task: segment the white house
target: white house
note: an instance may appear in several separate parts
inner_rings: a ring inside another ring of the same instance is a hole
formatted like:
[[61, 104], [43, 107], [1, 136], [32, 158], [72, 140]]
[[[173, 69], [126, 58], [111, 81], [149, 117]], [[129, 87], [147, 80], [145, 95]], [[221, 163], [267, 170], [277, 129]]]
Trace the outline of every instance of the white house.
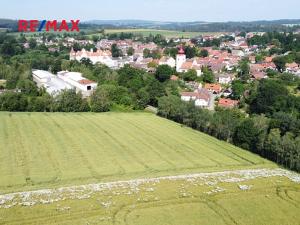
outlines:
[[218, 80], [218, 83], [223, 84], [230, 84], [233, 80], [234, 79], [233, 75], [229, 74], [221, 74], [217, 76]]
[[205, 89], [200, 89], [198, 93], [198, 94], [197, 98], [195, 102], [195, 106], [201, 107], [205, 108], [209, 106], [210, 98], [210, 93]]
[[245, 55], [244, 51], [237, 49], [238, 50], [234, 49], [232, 51], [232, 55], [235, 56], [244, 57]]
[[200, 107], [205, 108], [209, 106], [210, 98], [210, 93], [205, 89], [201, 89], [194, 92], [185, 92], [181, 93], [181, 100], [186, 102], [193, 101], [195, 102], [195, 106], [196, 106]]
[[188, 102], [191, 101], [195, 101], [197, 99], [198, 93], [196, 92], [185, 92], [181, 93], [181, 100], [184, 101]]
[[286, 66], [286, 72], [296, 74], [294, 75], [299, 75], [300, 73], [300, 67], [297, 63], [293, 62], [294, 63], [287, 63]]
[[188, 59], [190, 60], [185, 60], [187, 61], [183, 63], [177, 72], [184, 73], [188, 72], [188, 71], [193, 69], [194, 70], [196, 71], [198, 77], [200, 77], [202, 74], [202, 69], [200, 65], [198, 65], [196, 60], [194, 59]]
[[159, 63], [157, 64], [162, 65], [167, 65], [173, 68], [176, 66], [176, 62], [174, 58], [170, 57], [163, 56], [159, 61]]

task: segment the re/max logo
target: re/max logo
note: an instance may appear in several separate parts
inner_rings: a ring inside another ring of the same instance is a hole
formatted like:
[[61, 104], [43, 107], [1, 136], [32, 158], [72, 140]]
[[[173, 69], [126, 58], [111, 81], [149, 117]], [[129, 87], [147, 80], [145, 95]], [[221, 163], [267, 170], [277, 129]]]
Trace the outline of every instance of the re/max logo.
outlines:
[[43, 20], [40, 22], [37, 20], [19, 20], [18, 25], [18, 31], [21, 32], [41, 32], [45, 27], [45, 31], [49, 32], [50, 31], [57, 31], [61, 32], [63, 31], [68, 32], [72, 32], [76, 31], [79, 32], [80, 30], [78, 25], [79, 25], [80, 20], [70, 20], [70, 21], [69, 25], [66, 20], [61, 20], [63, 21], [59, 22], [56, 20]]

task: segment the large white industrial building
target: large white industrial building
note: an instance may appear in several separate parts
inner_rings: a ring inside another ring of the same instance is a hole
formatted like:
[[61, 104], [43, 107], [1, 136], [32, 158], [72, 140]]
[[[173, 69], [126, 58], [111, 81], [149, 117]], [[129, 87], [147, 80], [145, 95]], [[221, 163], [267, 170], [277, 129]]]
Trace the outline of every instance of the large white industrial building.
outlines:
[[41, 70], [33, 70], [32, 73], [33, 79], [36, 83], [39, 88], [44, 87], [49, 94], [51, 95], [55, 95], [59, 94], [62, 90], [70, 89], [74, 89], [78, 92], [82, 93], [83, 97], [89, 97], [97, 87], [97, 83], [89, 80], [83, 77], [81, 73], [75, 72], [62, 71], [55, 75], [47, 71]]

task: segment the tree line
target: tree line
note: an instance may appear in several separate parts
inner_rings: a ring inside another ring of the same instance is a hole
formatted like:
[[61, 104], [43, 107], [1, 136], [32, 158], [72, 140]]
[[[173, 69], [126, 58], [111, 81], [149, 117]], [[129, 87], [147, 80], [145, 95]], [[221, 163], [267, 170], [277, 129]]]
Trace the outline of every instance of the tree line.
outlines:
[[300, 98], [292, 95], [288, 93], [283, 83], [279, 81], [269, 80], [261, 80], [257, 87], [252, 89], [249, 95], [245, 101], [249, 104], [248, 112], [243, 112], [238, 109], [218, 109], [214, 112], [195, 107], [193, 102], [182, 102], [180, 98], [176, 96], [165, 96], [159, 99], [158, 104], [158, 115], [182, 124], [210, 135], [260, 155], [288, 168], [300, 172]]

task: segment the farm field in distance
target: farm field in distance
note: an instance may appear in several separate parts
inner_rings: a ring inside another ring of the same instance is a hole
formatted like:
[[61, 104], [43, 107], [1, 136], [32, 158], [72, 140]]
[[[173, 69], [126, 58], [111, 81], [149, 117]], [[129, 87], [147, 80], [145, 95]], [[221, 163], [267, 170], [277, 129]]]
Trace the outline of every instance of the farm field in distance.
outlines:
[[221, 34], [218, 32], [187, 32], [172, 30], [166, 30], [146, 29], [105, 29], [105, 33], [109, 34], [116, 33], [122, 33], [120, 32], [126, 33], [141, 34], [144, 36], [149, 36], [150, 34], [155, 35], [159, 34], [167, 38], [182, 38], [180, 37], [187, 38], [191, 38], [196, 37], [200, 35], [206, 35], [217, 34]]
[[[105, 29], [105, 33], [108, 34], [112, 34], [114, 33], [119, 34], [123, 32], [124, 33], [132, 33], [136, 35], [140, 34], [144, 36], [149, 36], [150, 34], [155, 35], [159, 34], [162, 35], [167, 38], [192, 38], [196, 37], [200, 35], [207, 35], [224, 34], [224, 31], [223, 33], [219, 32], [190, 32], [186, 31], [186, 32], [174, 30], [166, 30], [146, 29], [141, 29], [143, 28], [137, 29], [131, 29], [127, 28], [129, 29]], [[100, 31], [101, 30], [97, 31], [93, 29], [82, 29], [82, 31], [86, 32], [86, 36], [91, 37], [94, 35], [98, 35]], [[23, 34], [26, 36], [34, 36], [39, 34], [39, 32], [25, 32], [21, 34]], [[12, 35], [19, 36], [21, 32], [11, 32], [10, 34]], [[0, 32], [6, 31], [4, 29], [1, 31], [1, 28]]]
[[191, 225], [206, 224], [300, 224], [299, 208], [300, 198], [300, 175], [279, 168], [274, 164], [258, 156], [206, 135], [149, 113], [103, 113], [99, 114], [87, 113], [16, 113], [1, 112], [0, 120], [0, 224], [117, 224], [146, 225], [187, 224]]

